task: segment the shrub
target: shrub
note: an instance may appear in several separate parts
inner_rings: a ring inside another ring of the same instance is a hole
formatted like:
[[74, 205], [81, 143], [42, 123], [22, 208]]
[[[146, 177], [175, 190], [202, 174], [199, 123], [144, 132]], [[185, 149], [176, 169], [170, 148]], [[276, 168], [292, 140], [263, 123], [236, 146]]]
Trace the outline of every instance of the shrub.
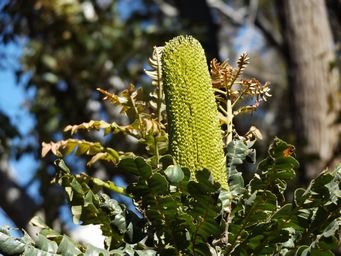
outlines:
[[[143, 98], [142, 88], [137, 89], [132, 85], [118, 95], [99, 89], [108, 101], [121, 108], [121, 113], [127, 115], [133, 121], [128, 125], [95, 121], [66, 127], [65, 131], [69, 131], [73, 134], [80, 130], [104, 130], [104, 135], [111, 133], [121, 133], [135, 138], [145, 146], [145, 154], [138, 156], [133, 153], [116, 151], [97, 142], [69, 139], [57, 142], [43, 143], [42, 156], [50, 152], [60, 158], [55, 161], [57, 172], [53, 182], [60, 184], [65, 190], [74, 222], [82, 225], [99, 224], [105, 239], [105, 249], [97, 248], [89, 244], [80, 244], [48, 227], [37, 217], [30, 222], [41, 230], [34, 240], [26, 232], [22, 238], [12, 238], [7, 227], [0, 229], [0, 252], [9, 255], [333, 255], [332, 250], [338, 247], [338, 231], [340, 224], [340, 190], [341, 164], [333, 171], [325, 170], [305, 188], [297, 188], [289, 200], [285, 197], [288, 182], [295, 178], [295, 170], [299, 164], [295, 158], [294, 147], [276, 137], [270, 146], [266, 158], [259, 162], [251, 180], [245, 186], [240, 166], [247, 161], [255, 162], [254, 142], [262, 136], [254, 126], [242, 137], [233, 128], [233, 118], [240, 113], [255, 111], [261, 102], [270, 97], [268, 83], [262, 84], [255, 79], [239, 79], [248, 62], [247, 54], [241, 55], [235, 68], [225, 62], [211, 61], [211, 78], [207, 70], [207, 63], [200, 45], [193, 37], [177, 37], [163, 47], [155, 47], [150, 62], [152, 70], [145, 72], [152, 78], [153, 89], [147, 102]], [[107, 161], [114, 166], [113, 171], [119, 171], [134, 176], [136, 180], [125, 188], [117, 186], [113, 181], [105, 181], [83, 174], [73, 174], [61, 158], [73, 152], [90, 157], [88, 166], [100, 161]], [[132, 210], [112, 198], [113, 192], [132, 198], [136, 209]], [[222, 137], [218, 129], [220, 123], [222, 129]], [[226, 168], [222, 168], [221, 162], [226, 162]], [[253, 102], [249, 106], [244, 102]]]

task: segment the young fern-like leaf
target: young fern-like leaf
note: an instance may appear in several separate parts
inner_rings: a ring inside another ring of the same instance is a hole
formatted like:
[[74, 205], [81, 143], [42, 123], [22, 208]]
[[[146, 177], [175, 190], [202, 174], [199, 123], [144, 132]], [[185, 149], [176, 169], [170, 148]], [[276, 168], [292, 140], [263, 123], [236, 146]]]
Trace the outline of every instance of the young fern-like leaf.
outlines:
[[162, 52], [164, 47], [156, 47], [155, 45], [152, 56], [149, 60], [149, 65], [151, 66], [152, 70], [144, 70], [147, 75], [152, 79], [152, 84], [154, 87], [154, 89], [150, 96], [151, 96], [151, 100], [150, 105], [156, 110], [157, 114], [158, 121], [161, 122], [163, 118], [163, 113], [165, 109], [164, 100], [163, 86], [162, 73], [162, 61], [161, 63]]
[[[250, 129], [248, 133], [243, 136], [238, 135], [238, 134], [234, 128], [233, 121], [236, 116], [242, 113], [251, 113], [257, 110], [260, 105], [261, 101], [267, 101], [268, 98], [271, 97], [269, 83], [262, 84], [256, 79], [241, 79], [240, 76], [246, 68], [249, 63], [249, 56], [244, 52], [239, 58], [237, 62], [237, 67], [233, 68], [227, 61], [220, 63], [215, 59], [212, 60], [210, 64], [211, 72], [212, 84], [214, 88], [215, 97], [218, 104], [220, 124], [227, 127], [224, 138], [225, 148], [231, 142], [234, 136], [245, 141], [251, 141], [251, 139], [258, 139], [262, 138], [260, 132], [255, 128]], [[242, 104], [242, 106], [236, 109], [242, 99], [248, 99], [252, 104], [248, 105]]]
[[104, 130], [104, 135], [107, 135], [112, 132], [113, 133], [118, 133], [120, 132], [125, 133], [126, 131], [126, 127], [124, 126], [120, 126], [116, 123], [115, 122], [111, 123], [108, 123], [102, 120], [97, 121], [93, 120], [89, 121], [91, 122], [84, 122], [78, 125], [69, 125], [64, 129], [64, 133], [70, 131], [71, 135], [72, 135], [83, 129], [90, 130], [94, 130], [98, 131], [102, 129]]
[[[97, 124], [100, 128], [104, 128], [106, 133], [112, 131], [115, 133], [120, 132], [124, 134], [130, 135], [137, 139], [141, 143], [145, 145], [148, 153], [154, 156], [153, 165], [157, 165], [160, 156], [166, 149], [167, 138], [164, 124], [162, 123], [163, 115], [165, 111], [164, 99], [162, 85], [162, 77], [160, 60], [161, 56], [162, 47], [155, 47], [154, 50], [153, 57], [149, 59], [151, 64], [155, 70], [145, 72], [152, 77], [154, 86], [154, 93], [152, 93], [152, 100], [156, 101], [153, 106], [152, 101], [146, 102], [143, 96], [142, 88], [141, 87], [137, 89], [132, 85], [118, 95], [110, 93], [101, 89], [96, 89], [105, 95], [104, 99], [108, 100], [115, 105], [122, 107], [121, 113], [125, 113], [130, 119], [132, 123], [125, 126], [120, 126], [115, 123], [109, 125], [105, 123], [98, 123], [99, 121], [90, 122], [95, 129]], [[82, 128], [86, 128], [91, 125], [86, 123], [79, 126], [70, 126], [65, 129], [73, 131]], [[153, 110], [149, 107], [151, 106]]]
[[149, 58], [149, 65], [151, 66], [152, 70], [148, 70], [144, 69], [145, 73], [152, 79], [152, 85], [154, 85], [156, 87], [162, 87], [163, 82], [162, 79], [162, 65], [161, 61], [162, 53], [164, 47], [156, 47], [155, 45], [152, 55], [153, 56]]
[[103, 147], [100, 143], [96, 142], [91, 142], [83, 140], [71, 139], [67, 139], [69, 140], [64, 140], [56, 142], [42, 143], [42, 157], [44, 157], [51, 151], [55, 155], [59, 157], [65, 156], [71, 153], [76, 150], [76, 154], [81, 155], [85, 155], [92, 156], [91, 160], [86, 164], [90, 165], [94, 164], [97, 160], [103, 160], [117, 164], [120, 159], [120, 154], [115, 150], [111, 148], [107, 147]]
[[[217, 59], [213, 59], [210, 63], [211, 76], [213, 87], [217, 89], [227, 89], [232, 84], [235, 79], [235, 75], [237, 71], [237, 70], [230, 65], [226, 60], [222, 63], [219, 63]], [[226, 92], [222, 91], [220, 91], [224, 94]]]
[[119, 95], [113, 94], [115, 93], [110, 93], [102, 89], [98, 88], [96, 89], [100, 92], [105, 95], [104, 99], [109, 101], [113, 104], [117, 106], [121, 107], [121, 111], [122, 115], [124, 113], [132, 120], [140, 119], [143, 114], [145, 114], [146, 110], [146, 103], [143, 99], [143, 92], [141, 87], [135, 90], [135, 86], [131, 83], [128, 89], [123, 90]]
[[[238, 59], [237, 63], [239, 71], [239, 75], [240, 73], [241, 75], [246, 68], [249, 63], [250, 58], [249, 58], [247, 53], [242, 53]], [[239, 76], [235, 77], [238, 78], [238, 77]]]

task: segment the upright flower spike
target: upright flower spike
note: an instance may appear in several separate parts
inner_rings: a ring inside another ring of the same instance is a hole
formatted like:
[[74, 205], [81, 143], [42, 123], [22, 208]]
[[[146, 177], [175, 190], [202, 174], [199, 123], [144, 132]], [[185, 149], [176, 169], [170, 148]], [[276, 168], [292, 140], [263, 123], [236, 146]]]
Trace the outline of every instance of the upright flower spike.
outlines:
[[227, 177], [223, 147], [221, 130], [219, 125], [218, 112], [205, 55], [203, 48], [197, 40], [190, 36], [178, 36], [169, 41], [165, 46], [162, 55], [162, 67], [168, 123], [170, 150], [176, 161], [181, 165], [190, 168], [193, 177], [195, 177], [195, 172], [205, 168], [211, 171], [213, 176], [214, 180], [220, 182], [224, 188], [228, 189]]

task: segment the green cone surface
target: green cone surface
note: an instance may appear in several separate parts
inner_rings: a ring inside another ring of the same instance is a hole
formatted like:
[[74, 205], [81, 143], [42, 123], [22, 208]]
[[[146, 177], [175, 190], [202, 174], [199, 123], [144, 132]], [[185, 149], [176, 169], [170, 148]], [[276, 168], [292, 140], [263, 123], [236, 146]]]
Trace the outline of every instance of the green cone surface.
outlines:
[[227, 189], [227, 178], [221, 131], [218, 116], [218, 112], [204, 51], [199, 42], [191, 36], [179, 36], [169, 41], [164, 48], [162, 56], [162, 65], [168, 122], [170, 149], [171, 153], [180, 165], [190, 168], [193, 177], [195, 177], [195, 171], [206, 168], [212, 172], [215, 181], [220, 182], [223, 187]]

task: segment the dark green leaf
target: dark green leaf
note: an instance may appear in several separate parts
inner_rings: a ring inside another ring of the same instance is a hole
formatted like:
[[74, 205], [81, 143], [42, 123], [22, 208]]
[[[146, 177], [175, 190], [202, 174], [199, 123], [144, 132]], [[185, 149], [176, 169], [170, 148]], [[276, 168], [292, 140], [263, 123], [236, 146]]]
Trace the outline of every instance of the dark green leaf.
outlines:
[[169, 184], [166, 179], [165, 177], [160, 174], [157, 173], [153, 175], [148, 181], [149, 188], [156, 194], [159, 195], [167, 194], [169, 190]]
[[136, 175], [136, 176], [140, 176], [145, 179], [149, 178], [151, 176], [152, 172], [151, 166], [148, 165], [143, 158], [139, 157], [138, 157], [134, 159], [132, 158], [128, 158], [121, 160], [118, 166], [119, 169], [125, 172]]

